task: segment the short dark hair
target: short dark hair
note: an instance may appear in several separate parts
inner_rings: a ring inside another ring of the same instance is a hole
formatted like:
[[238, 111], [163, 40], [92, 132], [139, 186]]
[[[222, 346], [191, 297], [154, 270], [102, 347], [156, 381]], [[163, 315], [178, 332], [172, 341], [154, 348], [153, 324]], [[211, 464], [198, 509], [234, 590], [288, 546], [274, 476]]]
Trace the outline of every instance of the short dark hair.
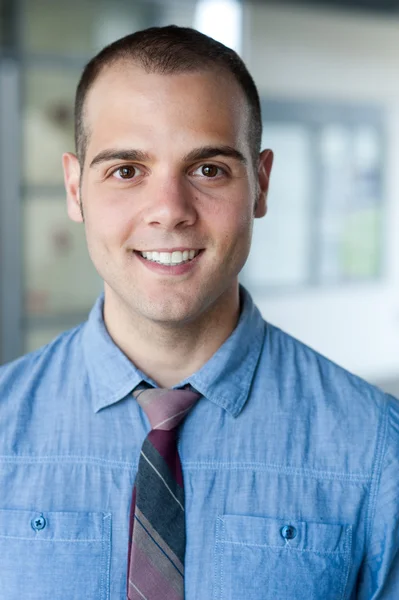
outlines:
[[75, 100], [75, 138], [76, 152], [82, 167], [84, 162], [88, 139], [88, 133], [85, 128], [84, 119], [85, 100], [91, 87], [99, 75], [105, 68], [118, 62], [135, 61], [148, 72], [167, 74], [206, 70], [220, 69], [231, 73], [242, 89], [247, 100], [250, 110], [249, 141], [254, 164], [256, 167], [261, 144], [262, 124], [259, 95], [253, 79], [242, 60], [235, 51], [194, 29], [171, 25], [164, 27], [153, 27], [127, 35], [102, 49], [85, 67], [78, 84]]

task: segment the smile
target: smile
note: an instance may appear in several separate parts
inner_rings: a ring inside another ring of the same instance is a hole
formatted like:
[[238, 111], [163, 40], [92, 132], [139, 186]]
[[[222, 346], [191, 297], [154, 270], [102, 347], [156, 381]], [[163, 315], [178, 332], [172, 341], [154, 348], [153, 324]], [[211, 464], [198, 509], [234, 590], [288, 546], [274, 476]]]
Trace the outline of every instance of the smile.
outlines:
[[196, 250], [190, 249], [190, 250], [167, 252], [152, 251], [140, 252], [139, 253], [142, 257], [151, 262], [153, 262], [168, 266], [174, 266], [182, 264], [189, 262], [195, 258], [200, 252], [200, 250]]

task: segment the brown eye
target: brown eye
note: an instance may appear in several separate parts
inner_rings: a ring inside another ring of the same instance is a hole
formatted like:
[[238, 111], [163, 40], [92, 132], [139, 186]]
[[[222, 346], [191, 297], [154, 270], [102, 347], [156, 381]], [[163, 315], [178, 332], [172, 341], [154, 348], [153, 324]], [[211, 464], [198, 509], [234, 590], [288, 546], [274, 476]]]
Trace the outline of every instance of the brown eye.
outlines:
[[133, 178], [136, 173], [136, 168], [132, 166], [124, 166], [117, 169], [117, 172], [122, 179], [129, 179]]
[[218, 174], [219, 168], [214, 165], [203, 165], [201, 169], [203, 175], [206, 177], [212, 178], [217, 176]]

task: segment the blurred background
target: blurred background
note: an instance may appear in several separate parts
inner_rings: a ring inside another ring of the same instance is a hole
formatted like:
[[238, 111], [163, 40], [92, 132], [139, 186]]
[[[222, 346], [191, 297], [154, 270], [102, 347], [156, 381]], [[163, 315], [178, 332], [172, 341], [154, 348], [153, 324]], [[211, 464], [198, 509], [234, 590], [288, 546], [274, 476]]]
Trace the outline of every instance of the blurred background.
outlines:
[[0, 364], [45, 344], [62, 331], [84, 320], [103, 286], [87, 255], [83, 226], [67, 221], [60, 154], [73, 150], [73, 102], [76, 85], [84, 64], [103, 46], [128, 33], [153, 25], [175, 24], [195, 27], [236, 49], [249, 67], [261, 94], [264, 126], [263, 145], [275, 151], [267, 219], [256, 221], [252, 252], [240, 279], [252, 293], [266, 319], [279, 326], [348, 369], [394, 393], [399, 392], [399, 0], [262, 1], [216, 0], [0, 0]]

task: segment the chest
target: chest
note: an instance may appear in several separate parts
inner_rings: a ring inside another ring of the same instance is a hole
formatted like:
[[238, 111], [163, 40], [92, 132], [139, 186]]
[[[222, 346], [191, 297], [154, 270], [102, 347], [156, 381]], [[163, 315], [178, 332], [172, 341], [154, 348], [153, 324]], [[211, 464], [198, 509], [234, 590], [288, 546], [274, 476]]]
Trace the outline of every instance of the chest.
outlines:
[[[184, 470], [187, 538], [186, 559], [186, 598], [191, 599], [251, 599], [262, 600], [292, 598], [326, 599], [349, 598], [363, 554], [368, 490], [368, 481], [352, 481], [344, 475], [335, 477], [282, 467], [278, 469], [265, 464], [182, 462]], [[118, 600], [125, 597], [129, 515], [132, 488], [135, 476], [135, 465], [122, 462], [70, 457], [26, 461], [22, 459], [0, 464], [0, 485], [3, 492], [0, 507], [0, 554], [5, 557], [0, 566], [0, 578], [10, 600], [21, 596], [43, 600], [57, 597], [80, 598], [83, 589], [85, 598]]]

